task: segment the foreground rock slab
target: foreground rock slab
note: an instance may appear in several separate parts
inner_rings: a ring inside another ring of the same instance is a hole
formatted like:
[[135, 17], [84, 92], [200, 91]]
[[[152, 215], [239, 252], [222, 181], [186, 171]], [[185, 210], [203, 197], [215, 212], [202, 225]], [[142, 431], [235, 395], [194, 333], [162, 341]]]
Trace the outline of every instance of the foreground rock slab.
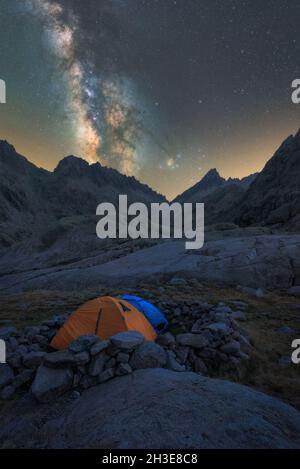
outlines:
[[90, 389], [74, 400], [65, 398], [50, 404], [37, 404], [27, 396], [3, 412], [0, 434], [0, 447], [68, 448], [250, 448], [300, 448], [300, 412], [278, 400], [244, 386], [221, 380], [216, 380], [202, 377], [193, 373], [178, 373], [162, 369], [136, 370], [133, 374], [120, 377]]

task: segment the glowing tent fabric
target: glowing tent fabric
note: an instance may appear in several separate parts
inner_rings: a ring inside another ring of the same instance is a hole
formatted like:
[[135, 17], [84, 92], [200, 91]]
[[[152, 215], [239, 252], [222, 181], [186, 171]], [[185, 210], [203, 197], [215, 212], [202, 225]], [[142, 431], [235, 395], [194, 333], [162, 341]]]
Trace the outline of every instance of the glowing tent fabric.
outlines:
[[123, 295], [122, 299], [127, 301], [142, 313], [150, 323], [157, 333], [163, 332], [168, 326], [168, 322], [166, 318], [162, 312], [155, 306], [149, 302], [142, 298], [135, 296], [127, 295]]
[[130, 303], [122, 299], [106, 296], [96, 298], [85, 303], [76, 310], [67, 320], [52, 340], [50, 345], [54, 348], [60, 350], [68, 347], [71, 342], [83, 335], [95, 334], [104, 340], [120, 332], [132, 330], [140, 332], [144, 335], [145, 339], [151, 341], [155, 340], [157, 335], [154, 329], [144, 315]]

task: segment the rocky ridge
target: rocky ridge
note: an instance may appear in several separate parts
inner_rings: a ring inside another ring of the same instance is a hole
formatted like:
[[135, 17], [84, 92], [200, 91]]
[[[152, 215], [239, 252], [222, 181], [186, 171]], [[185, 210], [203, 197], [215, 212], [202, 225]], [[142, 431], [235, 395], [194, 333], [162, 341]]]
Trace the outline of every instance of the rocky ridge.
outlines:
[[118, 201], [119, 194], [127, 194], [129, 202], [137, 201], [147, 203], [165, 201], [165, 198], [134, 178], [126, 176], [111, 168], [105, 167], [98, 163], [90, 165], [83, 159], [73, 156], [68, 156], [61, 160], [53, 172], [38, 168], [24, 157], [16, 152], [15, 148], [6, 141], [0, 140], [0, 228], [2, 227], [0, 238], [0, 248], [7, 248], [20, 242], [31, 239], [29, 245], [35, 245], [35, 251], [45, 249], [53, 244], [57, 238], [65, 237], [74, 225], [81, 225], [85, 234], [85, 225], [88, 224], [94, 236], [95, 230], [95, 212], [99, 203], [108, 201], [114, 203]]
[[264, 167], [260, 173], [254, 174], [240, 180], [230, 178], [226, 180], [220, 176], [216, 169], [211, 170], [197, 183], [175, 199], [179, 202], [201, 202], [205, 204], [206, 212], [206, 223], [211, 224], [221, 222], [233, 222], [240, 226], [247, 226], [258, 225], [278, 227], [293, 231], [300, 231], [300, 225], [300, 130], [294, 135], [290, 135], [280, 146]]

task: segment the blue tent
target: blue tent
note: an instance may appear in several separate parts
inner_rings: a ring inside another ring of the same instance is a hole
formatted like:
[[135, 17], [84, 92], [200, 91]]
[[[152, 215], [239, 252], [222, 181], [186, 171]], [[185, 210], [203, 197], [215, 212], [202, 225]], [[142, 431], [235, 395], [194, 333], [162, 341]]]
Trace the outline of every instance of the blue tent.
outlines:
[[149, 302], [142, 298], [135, 296], [127, 295], [120, 297], [130, 303], [137, 309], [144, 314], [144, 315], [148, 320], [157, 333], [163, 332], [168, 326], [168, 322], [163, 313], [159, 309]]

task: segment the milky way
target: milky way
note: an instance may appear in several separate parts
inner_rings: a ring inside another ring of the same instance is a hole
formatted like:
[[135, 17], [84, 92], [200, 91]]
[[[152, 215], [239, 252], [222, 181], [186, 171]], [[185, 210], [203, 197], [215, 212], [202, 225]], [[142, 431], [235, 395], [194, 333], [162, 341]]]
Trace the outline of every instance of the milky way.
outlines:
[[[131, 90], [132, 86], [129, 80], [117, 74], [112, 64], [108, 64], [106, 59], [102, 63], [93, 53], [94, 49], [87, 48], [83, 46], [91, 37], [88, 32], [88, 26], [84, 22], [84, 17], [77, 15], [76, 2], [65, 2], [42, 0], [26, 0], [23, 12], [34, 15], [38, 15], [44, 26], [45, 41], [50, 52], [56, 55], [66, 76], [68, 83], [68, 98], [69, 114], [72, 119], [79, 148], [85, 158], [91, 163], [98, 161], [114, 166], [127, 174], [132, 174], [138, 171], [138, 162], [136, 148], [136, 142], [139, 132], [139, 112], [134, 103], [134, 94]], [[97, 38], [97, 49], [106, 48], [110, 39], [106, 34], [104, 26]], [[113, 2], [108, 10], [106, 1], [105, 6], [97, 5], [98, 18], [104, 17], [108, 14], [113, 15]], [[109, 49], [114, 46], [110, 42]]]
[[216, 167], [223, 177], [241, 177], [260, 170], [285, 138], [298, 130], [300, 107], [291, 102], [291, 82], [300, 77], [300, 43], [299, 32], [300, 2], [286, 0], [119, 0], [1, 0], [0, 21], [0, 71], [7, 84], [8, 99], [1, 125], [2, 137], [9, 139], [36, 164], [52, 170], [63, 156], [70, 152], [91, 162], [98, 161], [134, 176], [172, 198], [201, 179], [209, 169]]

